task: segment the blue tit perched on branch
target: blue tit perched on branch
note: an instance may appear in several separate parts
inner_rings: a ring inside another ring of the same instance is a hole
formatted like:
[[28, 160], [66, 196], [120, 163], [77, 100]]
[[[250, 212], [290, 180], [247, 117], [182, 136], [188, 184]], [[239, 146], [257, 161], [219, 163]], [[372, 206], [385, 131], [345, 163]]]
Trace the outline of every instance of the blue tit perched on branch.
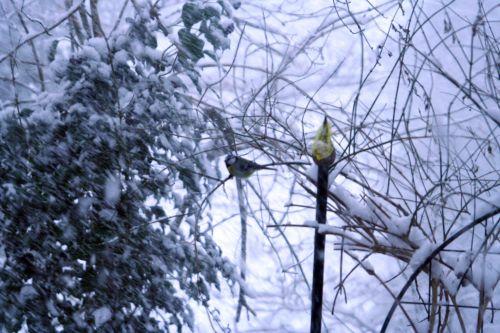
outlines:
[[[255, 171], [267, 169], [265, 170], [276, 170], [269, 167], [269, 165], [262, 165], [235, 155], [230, 154], [225, 157], [225, 163], [230, 175], [239, 178], [247, 178], [251, 176]], [[271, 164], [272, 165], [276, 164]]]
[[332, 137], [331, 125], [327, 121], [326, 115], [322, 124], [318, 130], [313, 141], [312, 148], [312, 157], [316, 164], [331, 164], [335, 159], [335, 150], [332, 142], [331, 135]]

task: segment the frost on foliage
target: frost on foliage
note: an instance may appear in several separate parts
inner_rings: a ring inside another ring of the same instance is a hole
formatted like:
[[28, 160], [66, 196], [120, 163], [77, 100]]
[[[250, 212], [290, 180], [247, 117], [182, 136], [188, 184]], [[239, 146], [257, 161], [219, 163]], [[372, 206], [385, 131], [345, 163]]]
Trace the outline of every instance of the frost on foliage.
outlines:
[[[0, 269], [4, 267], [6, 260], [5, 254], [5, 250], [3, 245], [0, 245]], [[1, 218], [2, 218], [1, 214], [0, 217]]]
[[121, 184], [120, 180], [117, 176], [113, 175], [109, 175], [106, 181], [105, 186], [105, 200], [109, 205], [113, 206], [119, 202], [121, 194]]
[[22, 304], [24, 305], [25, 304], [31, 299], [35, 298], [38, 294], [38, 293], [32, 285], [24, 285], [21, 289], [18, 296], [18, 301]]
[[[188, 304], [192, 300], [207, 306], [209, 298], [209, 285], [219, 287], [221, 278], [232, 280], [234, 269], [208, 234], [195, 233], [197, 205], [201, 200], [202, 177], [212, 161], [196, 153], [206, 124], [195, 116], [190, 100], [184, 97], [190, 91], [179, 77], [188, 71], [193, 79], [200, 75], [194, 65], [198, 59], [180, 49], [177, 55], [159, 48], [157, 38], [170, 32], [151, 13], [145, 1], [138, 15], [127, 18], [128, 29], [124, 34], [90, 39], [67, 57], [55, 53], [48, 75], [52, 86], [34, 109], [2, 111], [0, 120], [0, 238], [2, 245], [0, 272], [0, 321], [6, 331], [19, 331], [24, 322], [34, 332], [52, 331], [57, 324], [64, 331], [143, 331], [162, 332], [193, 325], [193, 314]], [[228, 13], [221, 8], [221, 12], [202, 12], [208, 27], [219, 27], [219, 21]], [[176, 209], [166, 209], [163, 203], [175, 201], [174, 186], [184, 194]], [[170, 219], [166, 216], [179, 214], [179, 209], [191, 219]], [[190, 38], [198, 35], [190, 30]], [[155, 313], [165, 314], [160, 319]], [[184, 57], [180, 63], [175, 57]]]
[[94, 311], [93, 314], [95, 326], [98, 328], [102, 326], [104, 324], [111, 319], [112, 315], [112, 314], [111, 310], [107, 307], [103, 306]]
[[[230, 44], [228, 36], [234, 29], [234, 24], [229, 17], [233, 8], [238, 8], [239, 4], [235, 3], [231, 5], [223, 1], [212, 2], [192, 1], [188, 1], [183, 5], [181, 17], [185, 27], [178, 31], [178, 38], [170, 38], [174, 41], [178, 41], [179, 53], [179, 61], [183, 64], [187, 71], [186, 73], [200, 92], [201, 89], [199, 79], [199, 75], [196, 71], [194, 65], [202, 58], [207, 55], [216, 60], [217, 58], [216, 52], [224, 50], [229, 48]], [[212, 50], [206, 48], [207, 43], [212, 46]]]

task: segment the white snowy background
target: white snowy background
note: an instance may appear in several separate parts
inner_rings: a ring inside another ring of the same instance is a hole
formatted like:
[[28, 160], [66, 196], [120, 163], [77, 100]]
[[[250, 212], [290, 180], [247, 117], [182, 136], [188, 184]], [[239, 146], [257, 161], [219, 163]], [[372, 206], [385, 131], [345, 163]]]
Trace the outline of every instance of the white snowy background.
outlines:
[[[326, 114], [332, 124], [338, 163], [330, 176], [330, 192], [343, 203], [330, 201], [326, 227], [320, 230], [327, 234], [323, 321], [323, 332], [377, 332], [399, 291], [411, 274], [446, 237], [480, 216], [500, 207], [498, 142], [500, 114], [498, 92], [498, 32], [500, 12], [497, 1], [350, 1], [246, 1], [231, 14], [237, 29], [230, 35], [230, 45], [217, 63], [206, 57], [200, 61], [202, 94], [192, 91], [196, 115], [204, 108], [212, 107], [230, 122], [239, 143], [239, 154], [256, 162], [291, 161], [313, 162], [307, 152], [316, 130]], [[315, 168], [279, 166], [276, 171], [260, 171], [244, 182], [243, 198], [247, 211], [247, 263], [240, 259], [241, 233], [238, 194], [235, 181], [230, 180], [209, 196], [209, 205], [202, 214], [212, 217], [201, 228], [209, 228], [225, 256], [246, 272], [245, 291], [248, 304], [255, 315], [243, 308], [239, 322], [235, 320], [239, 289], [222, 284], [221, 290], [213, 290], [209, 309], [194, 303], [196, 332], [308, 332], [314, 235], [315, 199], [306, 189], [314, 190]], [[433, 261], [432, 274], [459, 303], [467, 333], [476, 331], [480, 289], [489, 300], [487, 308], [500, 308], [500, 248], [498, 214], [453, 241], [440, 255], [441, 264]], [[427, 332], [429, 325], [425, 303], [430, 301], [429, 275], [427, 270], [418, 276], [418, 290], [412, 285], [402, 300], [416, 303], [403, 305], [419, 332]], [[210, 139], [212, 133], [206, 133], [206, 144], [196, 154], [213, 154], [217, 162], [205, 165], [212, 177], [224, 178], [228, 175], [223, 162], [227, 149], [219, 149], [223, 141]], [[162, 50], [177, 42], [176, 32], [180, 27], [181, 1], [160, 1], [161, 17], [172, 24], [172, 38], [159, 41], [158, 49]], [[24, 4], [38, 9], [33, 16], [45, 22], [57, 22], [57, 13], [66, 11], [61, 1], [34, 2]], [[122, 1], [99, 1], [100, 17], [106, 31], [110, 31], [123, 5]], [[362, 219], [383, 231], [374, 234], [380, 247], [375, 251], [361, 228], [344, 228]], [[390, 332], [412, 332], [405, 315], [397, 308], [389, 328]], [[499, 312], [486, 309], [484, 316], [484, 332], [500, 332]], [[106, 200], [112, 203], [120, 199], [120, 181], [111, 174], [106, 186]], [[446, 332], [461, 332], [461, 323], [451, 306]], [[96, 326], [112, 317], [109, 308], [99, 308], [94, 313]], [[474, 24], [489, 33], [490, 40], [472, 36]], [[481, 88], [478, 109], [466, 96]], [[0, 58], [16, 44], [4, 40], [0, 45]], [[7, 107], [12, 97], [5, 88], [1, 94], [3, 106]], [[389, 249], [385, 255], [382, 247], [402, 249], [401, 260]], [[460, 287], [460, 278], [465, 274], [469, 283]], [[400, 205], [411, 214], [405, 217], [396, 205]], [[452, 304], [452, 299], [439, 298], [441, 304]], [[214, 1], [208, 5], [218, 8], [219, 4]], [[186, 193], [179, 188], [179, 198]], [[487, 13], [488, 22], [480, 19]], [[446, 315], [444, 306], [439, 317]]]

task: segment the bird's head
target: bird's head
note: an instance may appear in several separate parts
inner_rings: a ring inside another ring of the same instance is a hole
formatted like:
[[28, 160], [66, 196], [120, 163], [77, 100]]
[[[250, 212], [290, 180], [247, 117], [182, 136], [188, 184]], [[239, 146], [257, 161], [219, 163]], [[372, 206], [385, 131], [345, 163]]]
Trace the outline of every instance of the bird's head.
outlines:
[[228, 154], [225, 159], [225, 163], [227, 167], [232, 165], [236, 163], [236, 156], [232, 155], [233, 154]]

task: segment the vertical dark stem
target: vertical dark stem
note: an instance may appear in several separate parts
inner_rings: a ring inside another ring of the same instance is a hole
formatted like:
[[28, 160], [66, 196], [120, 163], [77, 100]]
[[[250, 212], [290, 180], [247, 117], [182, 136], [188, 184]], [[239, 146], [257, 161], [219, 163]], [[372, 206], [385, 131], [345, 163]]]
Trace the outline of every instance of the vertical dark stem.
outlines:
[[103, 35], [103, 31], [100, 22], [99, 14], [98, 9], [98, 0], [90, 0], [90, 6], [92, 22], [92, 25], [94, 37], [102, 37]]
[[[243, 185], [241, 179], [235, 178], [238, 194], [238, 198], [240, 214], [241, 232], [241, 248], [240, 277], [244, 282], [246, 278], [246, 268], [247, 246], [247, 213], [244, 201], [244, 196]], [[244, 306], [247, 306], [245, 297], [245, 293], [244, 289], [240, 287], [240, 291], [237, 309], [236, 314], [236, 322], [239, 322], [241, 311]]]
[[[79, 43], [81, 45], [85, 42], [85, 38], [81, 30], [81, 28], [79, 22], [75, 13], [69, 17], [69, 24], [71, 32], [72, 33], [77, 37], [77, 41], [73, 40], [72, 41], [75, 45]], [[65, 6], [66, 10], [68, 10], [72, 7], [73, 3], [73, 0], [65, 0]]]
[[82, 25], [86, 33], [86, 35], [88, 38], [92, 37], [92, 34], [90, 26], [87, 15], [87, 11], [86, 10], [84, 2], [78, 9], [79, 14], [81, 19]]
[[[319, 233], [316, 229], [315, 236], [315, 242], [313, 268], [313, 277], [311, 301], [311, 318], [310, 333], [321, 333], [322, 312], [323, 292], [325, 245], [325, 235]], [[316, 220], [318, 224], [325, 224], [326, 220], [327, 199], [328, 183], [328, 165], [318, 165], [317, 192], [316, 201], [317, 199], [316, 212]]]

